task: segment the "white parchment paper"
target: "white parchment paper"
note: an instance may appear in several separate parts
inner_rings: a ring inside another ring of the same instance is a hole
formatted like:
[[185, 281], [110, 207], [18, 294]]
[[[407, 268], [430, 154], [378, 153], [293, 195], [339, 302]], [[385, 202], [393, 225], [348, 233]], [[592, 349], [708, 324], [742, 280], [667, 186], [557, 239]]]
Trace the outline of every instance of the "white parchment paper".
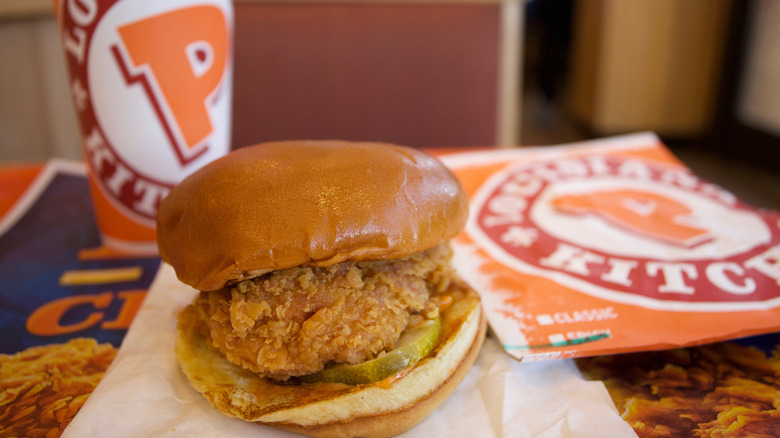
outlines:
[[[177, 280], [171, 267], [163, 263], [113, 363], [98, 386], [64, 433], [64, 438], [105, 437], [119, 438], [160, 437], [292, 437], [297, 435], [227, 417], [214, 409], [191, 386], [180, 370], [173, 353], [176, 330], [176, 314], [195, 297], [195, 291]], [[504, 353], [494, 338], [488, 337], [475, 365], [455, 392], [432, 415], [402, 436], [407, 437], [591, 437], [636, 437], [635, 433], [619, 416], [602, 383], [583, 380], [572, 360], [558, 360], [528, 363], [517, 362]]]

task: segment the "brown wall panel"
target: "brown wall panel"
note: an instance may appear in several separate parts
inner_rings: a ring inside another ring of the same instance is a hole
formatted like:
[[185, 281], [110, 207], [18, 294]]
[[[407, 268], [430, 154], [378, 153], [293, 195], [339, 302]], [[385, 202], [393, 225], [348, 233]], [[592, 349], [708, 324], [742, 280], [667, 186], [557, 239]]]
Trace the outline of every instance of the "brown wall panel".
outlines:
[[334, 138], [352, 140], [386, 141], [420, 147], [489, 145], [496, 141], [500, 22], [500, 7], [495, 4], [374, 4], [342, 3], [328, 4], [236, 3], [236, 24], [233, 145], [239, 147], [263, 141], [310, 138]]

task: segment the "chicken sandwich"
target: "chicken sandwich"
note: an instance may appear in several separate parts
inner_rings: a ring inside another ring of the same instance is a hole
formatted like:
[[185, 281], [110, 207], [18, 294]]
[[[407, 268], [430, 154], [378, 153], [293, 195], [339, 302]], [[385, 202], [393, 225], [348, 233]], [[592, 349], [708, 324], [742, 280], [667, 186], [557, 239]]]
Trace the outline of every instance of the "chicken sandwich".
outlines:
[[197, 171], [176, 186], [158, 208], [158, 243], [162, 259], [173, 267], [179, 279], [201, 292], [179, 316], [176, 356], [188, 380], [217, 409], [230, 416], [314, 436], [393, 436], [408, 430], [435, 409], [463, 379], [477, 355], [486, 331], [479, 296], [453, 271], [449, 243], [464, 227], [468, 212], [468, 198], [454, 175], [435, 158], [418, 150], [386, 144], [327, 141], [272, 142], [239, 149]]

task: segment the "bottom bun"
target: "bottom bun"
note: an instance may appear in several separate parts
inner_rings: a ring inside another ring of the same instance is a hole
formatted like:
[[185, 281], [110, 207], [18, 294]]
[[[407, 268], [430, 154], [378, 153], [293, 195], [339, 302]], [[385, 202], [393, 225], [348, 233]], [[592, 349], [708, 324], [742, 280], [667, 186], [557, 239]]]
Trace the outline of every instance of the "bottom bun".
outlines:
[[403, 433], [425, 418], [449, 396], [465, 376], [476, 358], [485, 336], [486, 324], [478, 294], [464, 283], [454, 282], [448, 293], [454, 297], [452, 304], [442, 311], [442, 336], [436, 348], [413, 366], [383, 380], [366, 385], [325, 384], [280, 384], [260, 377], [229, 362], [218, 352], [208, 347], [206, 339], [199, 334], [194, 309], [189, 305], [179, 316], [178, 335], [175, 353], [183, 371], [195, 389], [204, 395], [214, 408], [230, 416], [315, 437], [389, 437]]

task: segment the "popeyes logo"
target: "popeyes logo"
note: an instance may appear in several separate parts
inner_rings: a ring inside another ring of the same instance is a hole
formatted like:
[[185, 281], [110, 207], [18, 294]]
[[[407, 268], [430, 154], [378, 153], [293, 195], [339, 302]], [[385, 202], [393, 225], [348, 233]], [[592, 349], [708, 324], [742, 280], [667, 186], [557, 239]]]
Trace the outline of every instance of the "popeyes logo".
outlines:
[[153, 221], [157, 205], [175, 183], [204, 164], [226, 153], [229, 148], [232, 60], [232, 11], [227, 0], [216, 0], [199, 2], [175, 0], [163, 2], [148, 0], [122, 1], [84, 0], [60, 0], [63, 43], [72, 79], [71, 89], [81, 123], [86, 158], [102, 189], [111, 200], [138, 217]]
[[546, 277], [566, 286], [603, 299], [657, 309], [698, 311], [762, 309], [780, 305], [780, 214], [753, 209], [741, 203], [729, 192], [699, 179], [687, 169], [634, 159], [593, 155], [581, 157], [522, 164], [507, 169], [493, 176], [474, 197], [474, 212], [468, 226], [469, 233], [493, 258], [518, 272]]

